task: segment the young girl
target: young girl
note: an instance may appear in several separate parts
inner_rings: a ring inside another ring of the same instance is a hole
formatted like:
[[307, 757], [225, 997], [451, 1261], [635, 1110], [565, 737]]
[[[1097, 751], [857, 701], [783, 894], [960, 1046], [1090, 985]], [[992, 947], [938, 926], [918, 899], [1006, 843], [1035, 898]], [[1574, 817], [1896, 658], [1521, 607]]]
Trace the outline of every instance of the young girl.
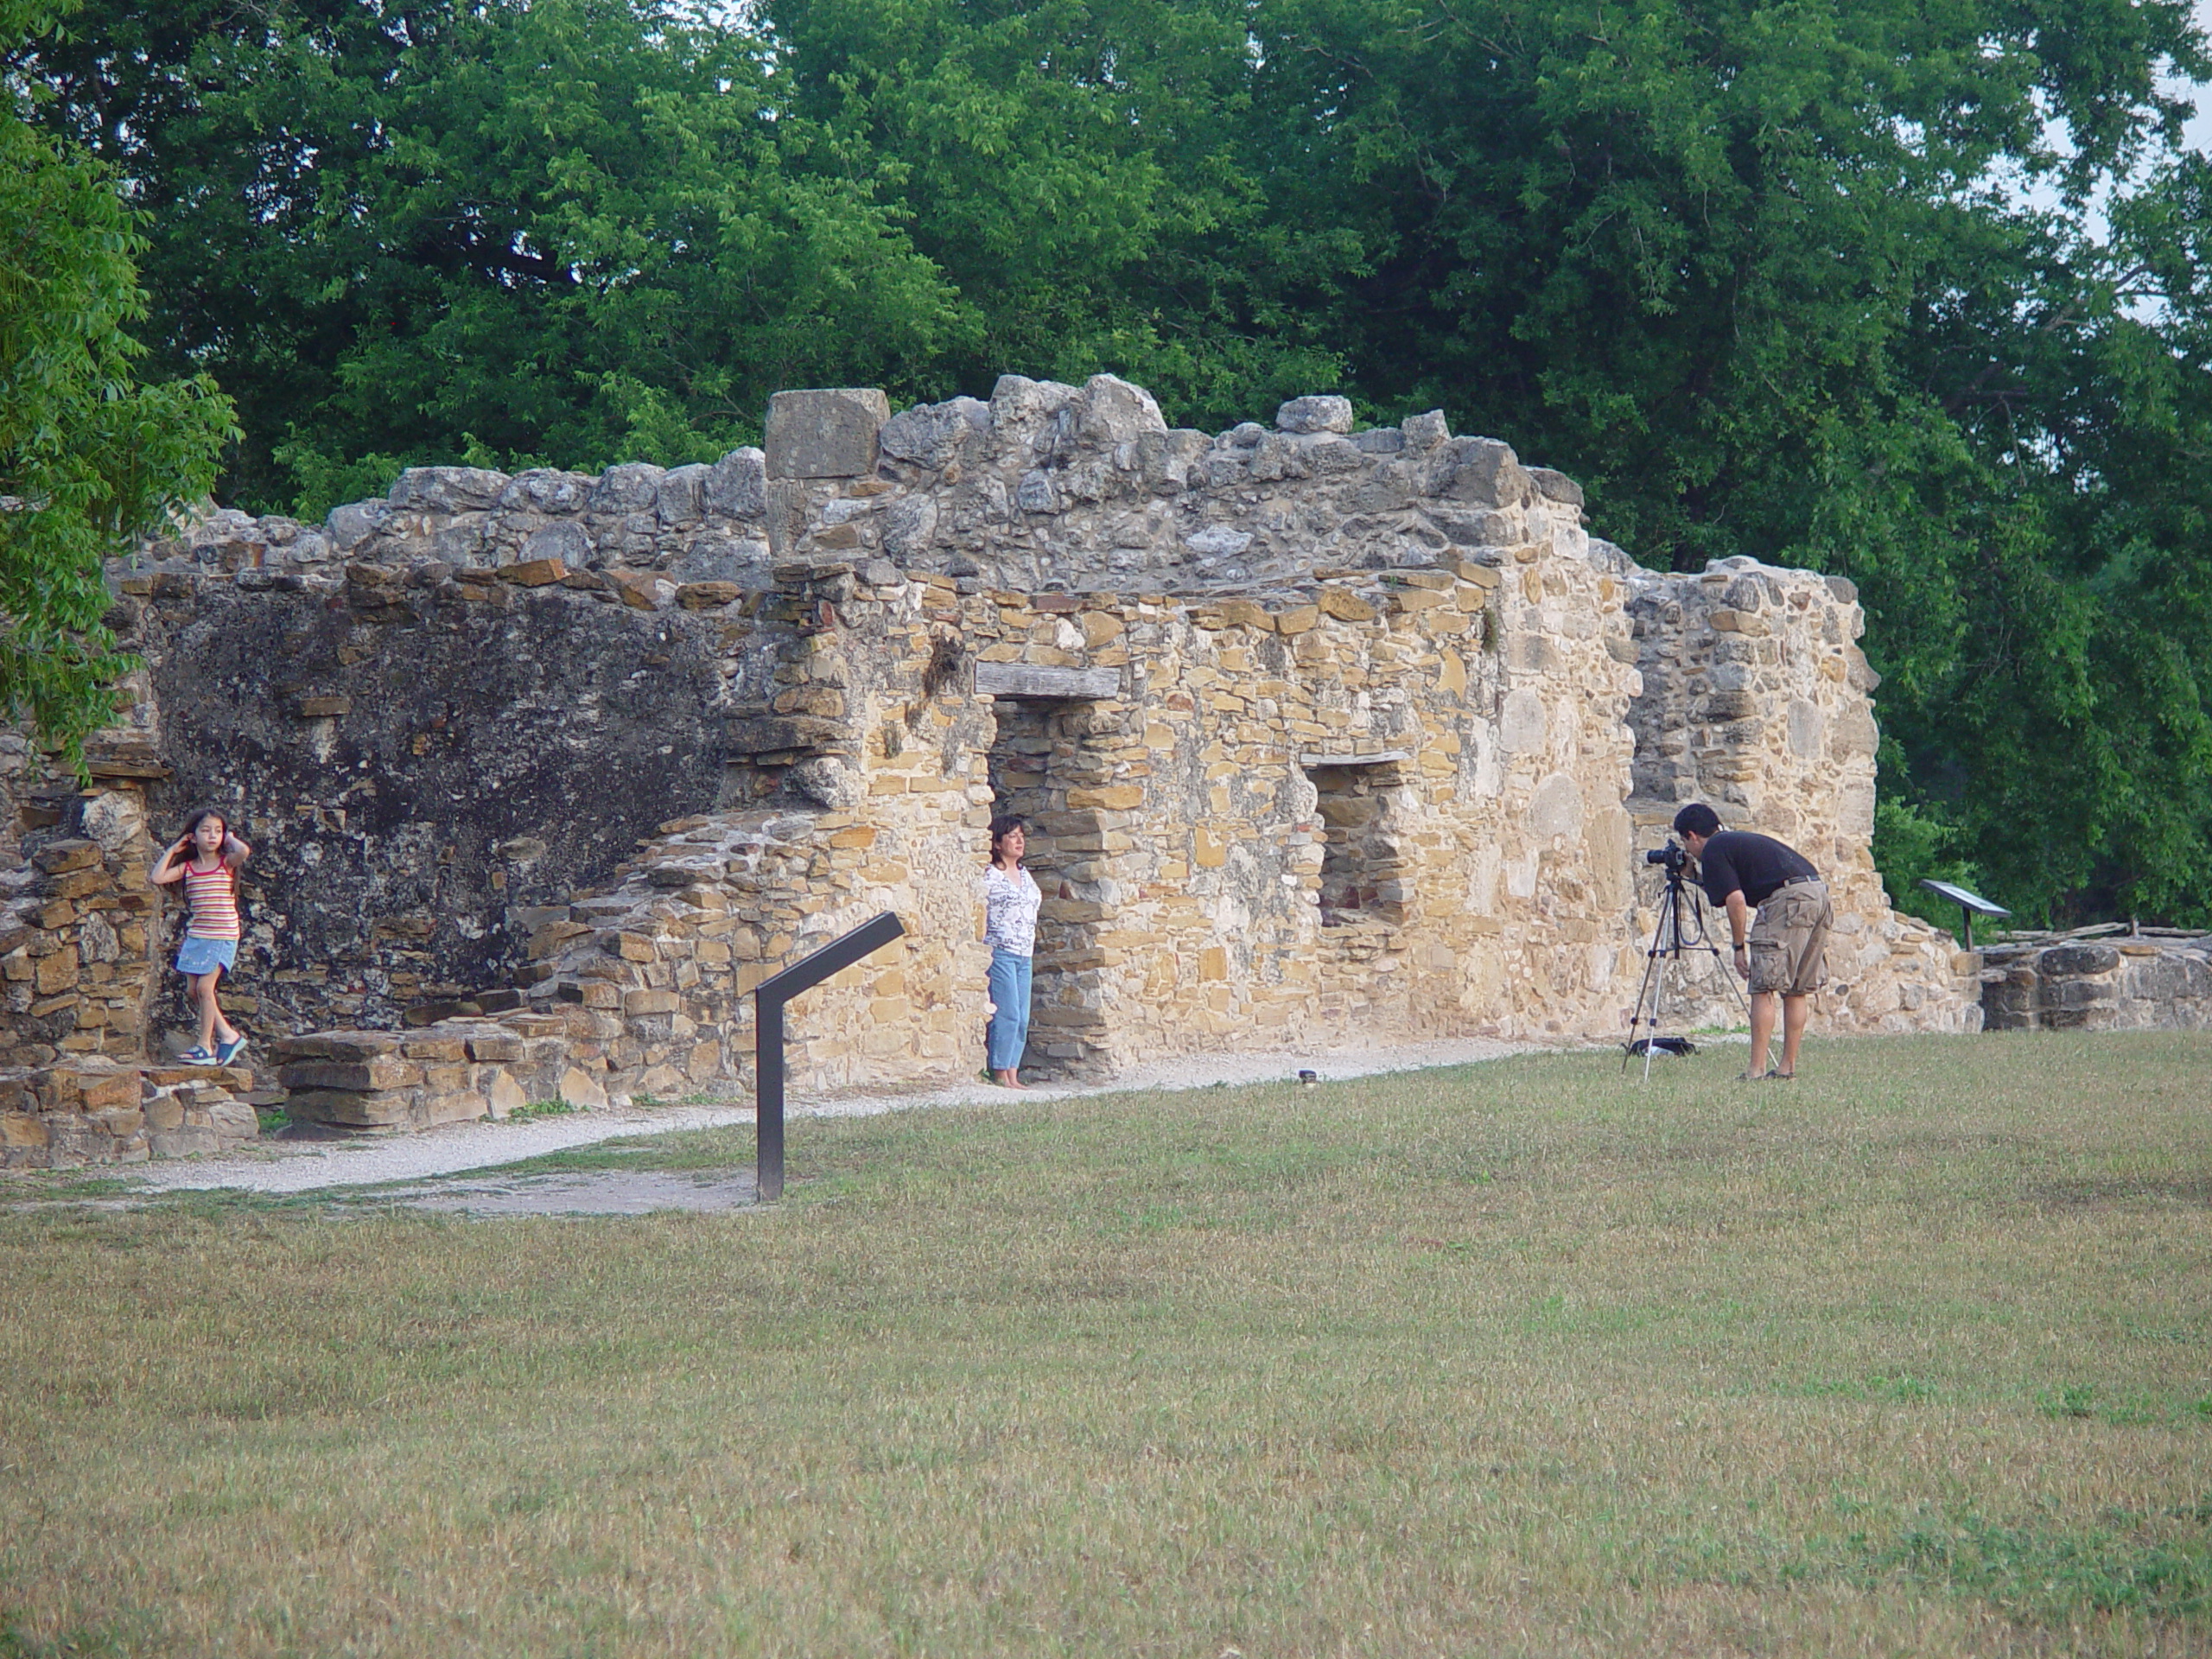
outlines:
[[179, 1058], [187, 1065], [231, 1065], [245, 1047], [246, 1039], [225, 1018], [218, 1005], [217, 987], [222, 973], [233, 965], [242, 930], [237, 906], [237, 871], [251, 852], [247, 843], [228, 831], [226, 819], [216, 810], [203, 808], [189, 817], [183, 836], [168, 849], [149, 877], [156, 887], [183, 882], [188, 911], [186, 931], [175, 965], [188, 979], [191, 999], [200, 1015], [199, 1042]]
[[988, 1064], [995, 1080], [1006, 1087], [1021, 1088], [1017, 1073], [1027, 1041], [1031, 999], [1033, 955], [1041, 891], [1020, 863], [1026, 849], [1026, 823], [1018, 815], [996, 817], [990, 823], [991, 860], [984, 874], [986, 928], [984, 940], [993, 950], [988, 984], [993, 1011], [988, 1031]]

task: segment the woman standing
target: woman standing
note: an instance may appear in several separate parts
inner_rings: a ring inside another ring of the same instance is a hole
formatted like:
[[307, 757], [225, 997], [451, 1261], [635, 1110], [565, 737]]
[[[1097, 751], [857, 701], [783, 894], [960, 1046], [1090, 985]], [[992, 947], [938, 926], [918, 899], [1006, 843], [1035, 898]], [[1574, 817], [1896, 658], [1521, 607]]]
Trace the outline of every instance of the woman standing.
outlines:
[[198, 1042], [178, 1058], [187, 1065], [230, 1065], [245, 1047], [246, 1039], [222, 1015], [216, 991], [222, 973], [233, 965], [242, 931], [237, 904], [237, 872], [251, 851], [243, 839], [230, 833], [223, 814], [204, 809], [189, 818], [183, 836], [168, 849], [149, 878], [154, 886], [183, 883], [187, 897], [188, 923], [175, 967], [188, 978], [190, 999], [200, 1019]]
[[1029, 1021], [1035, 929], [1042, 894], [1035, 880], [1021, 866], [1026, 847], [1026, 823], [1019, 815], [994, 817], [989, 826], [991, 859], [984, 874], [986, 922], [984, 942], [993, 948], [988, 987], [993, 1010], [987, 1038], [988, 1064], [995, 1080], [1008, 1088], [1021, 1088], [1017, 1073], [1026, 1045]]

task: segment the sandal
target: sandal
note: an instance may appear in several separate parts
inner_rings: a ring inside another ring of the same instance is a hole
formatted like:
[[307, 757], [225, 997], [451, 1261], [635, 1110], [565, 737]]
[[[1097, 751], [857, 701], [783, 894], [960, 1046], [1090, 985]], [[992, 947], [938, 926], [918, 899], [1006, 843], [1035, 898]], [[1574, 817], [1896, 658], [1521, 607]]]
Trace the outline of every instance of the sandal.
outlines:
[[216, 1057], [205, 1047], [196, 1045], [176, 1056], [177, 1064], [191, 1067], [214, 1066], [217, 1063]]
[[215, 1065], [226, 1067], [232, 1065], [248, 1044], [245, 1033], [240, 1033], [230, 1043], [218, 1043], [213, 1057]]

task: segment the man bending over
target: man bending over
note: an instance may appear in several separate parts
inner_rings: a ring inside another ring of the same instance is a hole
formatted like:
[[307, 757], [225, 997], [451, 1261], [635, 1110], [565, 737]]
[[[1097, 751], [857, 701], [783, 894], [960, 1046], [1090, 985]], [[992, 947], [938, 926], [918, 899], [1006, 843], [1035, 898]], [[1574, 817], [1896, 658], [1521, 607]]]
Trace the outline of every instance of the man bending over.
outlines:
[[[1714, 810], [1700, 802], [1681, 809], [1672, 825], [1689, 853], [1699, 860], [1700, 882], [1712, 902], [1727, 912], [1736, 970], [1746, 976], [1750, 983], [1751, 1054], [1745, 1078], [1794, 1078], [1811, 997], [1823, 982], [1825, 943], [1833, 918], [1827, 892], [1812, 864], [1783, 843], [1757, 833], [1721, 830]], [[1774, 1027], [1777, 996], [1782, 1005], [1783, 1040], [1780, 1065], [1768, 1069], [1768, 1050]]]

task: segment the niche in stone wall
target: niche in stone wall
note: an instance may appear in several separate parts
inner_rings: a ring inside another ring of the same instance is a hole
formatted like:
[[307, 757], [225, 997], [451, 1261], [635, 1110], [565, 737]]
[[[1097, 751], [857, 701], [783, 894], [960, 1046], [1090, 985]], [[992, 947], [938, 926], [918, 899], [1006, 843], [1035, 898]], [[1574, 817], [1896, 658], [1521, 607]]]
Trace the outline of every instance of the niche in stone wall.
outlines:
[[1405, 755], [1392, 752], [1373, 756], [1301, 756], [1319, 797], [1317, 810], [1325, 834], [1319, 900], [1323, 926], [1399, 926], [1405, 922], [1409, 890], [1397, 818], [1397, 796], [1405, 781], [1399, 769]]

